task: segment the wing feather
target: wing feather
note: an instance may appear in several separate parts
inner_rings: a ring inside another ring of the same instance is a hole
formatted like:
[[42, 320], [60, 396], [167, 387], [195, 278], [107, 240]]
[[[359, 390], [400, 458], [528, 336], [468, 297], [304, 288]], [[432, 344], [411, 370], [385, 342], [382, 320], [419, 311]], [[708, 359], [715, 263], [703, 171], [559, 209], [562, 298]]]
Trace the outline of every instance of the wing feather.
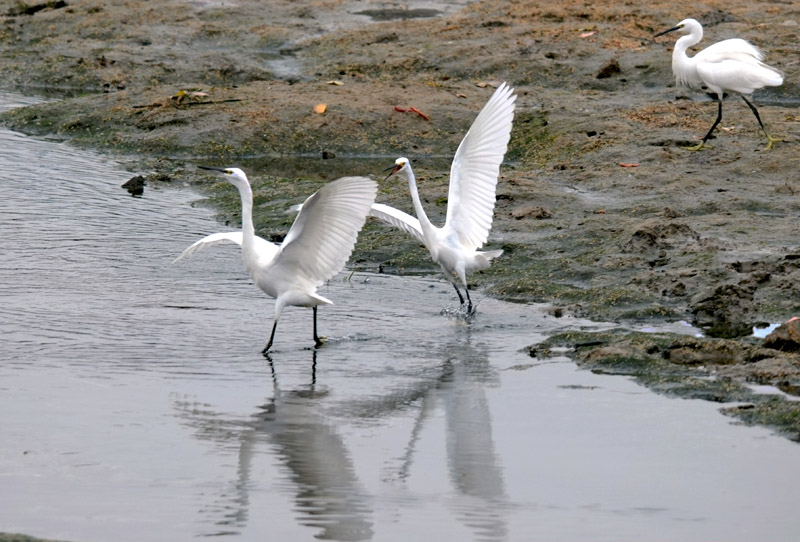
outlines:
[[424, 239], [419, 220], [407, 213], [387, 205], [378, 203], [374, 203], [371, 208], [369, 216], [375, 217], [404, 231], [416, 238], [424, 244]]
[[487, 240], [492, 221], [492, 217], [496, 198], [495, 194], [500, 165], [506, 152], [513, 120], [515, 97], [513, 89], [503, 82], [479, 113], [457, 150], [451, 169], [446, 225], [455, 231], [462, 245], [474, 249], [481, 247]]
[[[194, 253], [215, 245], [225, 243], [234, 243], [241, 246], [243, 242], [243, 235], [241, 231], [236, 231], [232, 232], [222, 232], [209, 235], [197, 241], [184, 250], [172, 263], [175, 263], [184, 258]], [[256, 253], [267, 261], [271, 260], [277, 252], [278, 248], [275, 244], [260, 237], [256, 236], [254, 240]]]
[[324, 186], [304, 202], [300, 211], [281, 246], [281, 252], [275, 264], [276, 268], [283, 267], [285, 271], [297, 274], [312, 282], [323, 282], [338, 273], [344, 266], [353, 250], [359, 232], [363, 226], [377, 192], [377, 183], [365, 177], [343, 177]]
[[235, 243], [241, 246], [243, 236], [241, 231], [237, 231], [233, 232], [224, 232], [211, 234], [197, 241], [184, 250], [172, 263], [175, 263], [184, 258], [198, 251], [203, 250], [211, 246], [223, 243]]
[[746, 94], [750, 93], [765, 86], [777, 86], [783, 83], [783, 78], [780, 73], [768, 66], [746, 55], [740, 55], [744, 58], [730, 57], [717, 60], [705, 60], [697, 64], [697, 72], [706, 84], [724, 89]]

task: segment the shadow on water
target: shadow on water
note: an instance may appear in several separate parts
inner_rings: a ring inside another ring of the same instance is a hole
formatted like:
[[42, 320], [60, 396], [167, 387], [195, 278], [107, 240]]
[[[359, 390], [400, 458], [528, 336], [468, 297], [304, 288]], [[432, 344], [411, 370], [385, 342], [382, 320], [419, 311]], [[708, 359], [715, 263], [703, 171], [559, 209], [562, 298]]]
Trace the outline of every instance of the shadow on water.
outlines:
[[446, 420], [447, 467], [453, 492], [459, 496], [450, 503], [452, 514], [480, 540], [506, 540], [508, 532], [503, 510], [508, 506], [502, 472], [494, 447], [490, 409], [484, 387], [499, 385], [497, 371], [490, 366], [487, 346], [472, 347], [468, 327], [454, 340], [443, 345], [435, 355], [442, 363], [426, 377], [367, 400], [349, 400], [335, 409], [333, 416], [322, 414], [329, 392], [317, 383], [317, 360], [325, 351], [311, 350], [306, 383], [282, 390], [279, 364], [267, 357], [272, 380], [272, 393], [248, 420], [233, 420], [207, 406], [200, 408], [193, 402], [176, 401], [173, 405], [179, 418], [192, 429], [196, 438], [223, 446], [233, 441], [238, 443], [236, 477], [199, 513], [215, 526], [203, 536], [241, 534], [253, 514], [266, 514], [268, 510], [252, 510], [249, 494], [256, 486], [250, 478], [260, 462], [271, 462], [271, 455], [277, 457], [285, 474], [287, 490], [293, 494], [295, 518], [298, 524], [315, 530], [315, 539], [350, 541], [371, 540], [375, 534], [373, 521], [375, 497], [360, 482], [352, 456], [334, 421], [336, 417], [387, 419], [401, 411], [414, 413], [414, 422], [407, 434], [403, 455], [387, 460], [381, 480], [403, 490], [413, 469], [416, 446], [427, 420], [442, 410]]

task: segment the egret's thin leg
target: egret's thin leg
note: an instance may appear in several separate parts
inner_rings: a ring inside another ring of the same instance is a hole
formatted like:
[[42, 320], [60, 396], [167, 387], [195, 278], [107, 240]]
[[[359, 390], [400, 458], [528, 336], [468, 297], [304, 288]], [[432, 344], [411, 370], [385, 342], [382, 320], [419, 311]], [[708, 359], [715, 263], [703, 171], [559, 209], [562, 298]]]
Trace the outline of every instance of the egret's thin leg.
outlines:
[[744, 95], [741, 95], [742, 98], [751, 110], [755, 116], [759, 124], [762, 129], [768, 140], [768, 146], [763, 150], [767, 151], [772, 149], [774, 143], [782, 140], [771, 136], [765, 127], [755, 106], [749, 101], [748, 101]]
[[719, 96], [717, 99], [718, 105], [718, 114], [716, 119], [711, 128], [698, 145], [694, 146], [687, 146], [683, 147], [685, 150], [696, 151], [700, 150], [704, 148], [713, 148], [709, 145], [706, 145], [706, 141], [712, 136], [712, 134], [718, 125], [722, 118], [722, 100]]
[[472, 302], [470, 297], [468, 288], [465, 283], [465, 290], [468, 302], [468, 314], [472, 314], [474, 310]]
[[270, 337], [267, 344], [263, 350], [262, 349], [262, 354], [266, 355], [267, 353], [270, 349], [273, 343], [278, 321], [277, 318], [274, 321], [270, 336]]
[[318, 336], [317, 331], [317, 306], [312, 306], [313, 314], [313, 336], [315, 344], [317, 348], [321, 347], [324, 343]]
[[458, 287], [455, 282], [451, 282], [458, 295], [460, 302], [461, 305], [463, 306], [465, 302], [464, 298]]

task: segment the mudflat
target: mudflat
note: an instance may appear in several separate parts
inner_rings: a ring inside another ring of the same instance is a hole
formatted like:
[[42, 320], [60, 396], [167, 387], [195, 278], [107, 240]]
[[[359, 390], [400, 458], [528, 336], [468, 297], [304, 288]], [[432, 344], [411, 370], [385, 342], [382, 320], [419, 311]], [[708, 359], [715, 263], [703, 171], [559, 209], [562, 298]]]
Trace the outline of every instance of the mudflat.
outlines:
[[[283, 212], [325, 180], [347, 174], [379, 174], [400, 155], [412, 159], [428, 214], [443, 218], [446, 205], [449, 158], [499, 81], [508, 81], [519, 93], [512, 139], [499, 183], [491, 246], [505, 251], [489, 270], [473, 277], [473, 286], [485, 294], [515, 301], [552, 303], [554, 312], [631, 324], [686, 320], [704, 331], [704, 338], [622, 332], [588, 336], [564, 335], [530, 348], [533, 356], [546, 356], [553, 346], [569, 346], [577, 361], [595, 370], [631, 374], [663, 392], [748, 404], [732, 410], [743, 419], [777, 427], [791, 438], [800, 439], [800, 410], [790, 401], [748, 395], [746, 383], [771, 384], [794, 396], [800, 388], [800, 358], [791, 343], [754, 339], [752, 327], [784, 322], [800, 314], [800, 155], [797, 151], [800, 8], [791, 2], [707, 1], [688, 7], [665, 1], [610, 3], [505, 1], [380, 3], [342, 0], [326, 2], [184, 1], [108, 3], [97, 0], [16, 3], [0, 11], [0, 70], [3, 88], [50, 95], [52, 101], [4, 113], [0, 120], [13, 129], [111, 152], [128, 159], [149, 185], [191, 183], [207, 194], [223, 220], [238, 222], [238, 197], [224, 185], [209, 182], [192, 165], [238, 165], [247, 169], [254, 187], [259, 235], [279, 240], [293, 219]], [[706, 37], [693, 51], [725, 38], [744, 37], [765, 51], [767, 63], [784, 72], [784, 85], [755, 92], [754, 100], [769, 130], [783, 140], [765, 153], [766, 140], [750, 110], [736, 94], [727, 97], [712, 149], [694, 152], [682, 149], [704, 135], [714, 120], [717, 106], [703, 92], [675, 87], [670, 57], [676, 35], [652, 36], [689, 16], [703, 23]], [[395, 273], [437, 272], [417, 242], [381, 224], [369, 224], [360, 238], [352, 266]], [[411, 211], [407, 187], [392, 178], [381, 186], [378, 200]]]

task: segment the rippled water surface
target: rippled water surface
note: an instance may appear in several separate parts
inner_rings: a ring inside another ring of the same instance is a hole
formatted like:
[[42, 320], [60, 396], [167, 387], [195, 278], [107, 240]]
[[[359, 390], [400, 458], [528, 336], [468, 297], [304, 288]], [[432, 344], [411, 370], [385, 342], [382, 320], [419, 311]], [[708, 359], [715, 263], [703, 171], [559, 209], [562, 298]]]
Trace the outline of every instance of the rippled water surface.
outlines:
[[[589, 374], [560, 357], [542, 365], [522, 349], [556, 331], [603, 325], [547, 315], [542, 307], [513, 305], [474, 295], [480, 302], [477, 320], [470, 325], [438, 313], [453, 302], [454, 292], [442, 279], [341, 274], [321, 291], [337, 304], [319, 308], [320, 328], [330, 341], [318, 351], [311, 350], [311, 310], [291, 307], [284, 312], [270, 362], [259, 354], [269, 332], [273, 304], [250, 283], [239, 262], [237, 247], [218, 246], [172, 266], [171, 260], [198, 237], [222, 229], [207, 210], [189, 205], [197, 196], [184, 191], [147, 189], [142, 198], [132, 198], [119, 186], [131, 176], [106, 157], [0, 130], [0, 530], [78, 541], [176, 541], [216, 535], [238, 540], [361, 540], [622, 541], [795, 540], [800, 527], [797, 510], [800, 481], [800, 447], [765, 430], [734, 425], [710, 403], [657, 396], [627, 379]], [[6, 104], [17, 105], [19, 97], [0, 94]]]

